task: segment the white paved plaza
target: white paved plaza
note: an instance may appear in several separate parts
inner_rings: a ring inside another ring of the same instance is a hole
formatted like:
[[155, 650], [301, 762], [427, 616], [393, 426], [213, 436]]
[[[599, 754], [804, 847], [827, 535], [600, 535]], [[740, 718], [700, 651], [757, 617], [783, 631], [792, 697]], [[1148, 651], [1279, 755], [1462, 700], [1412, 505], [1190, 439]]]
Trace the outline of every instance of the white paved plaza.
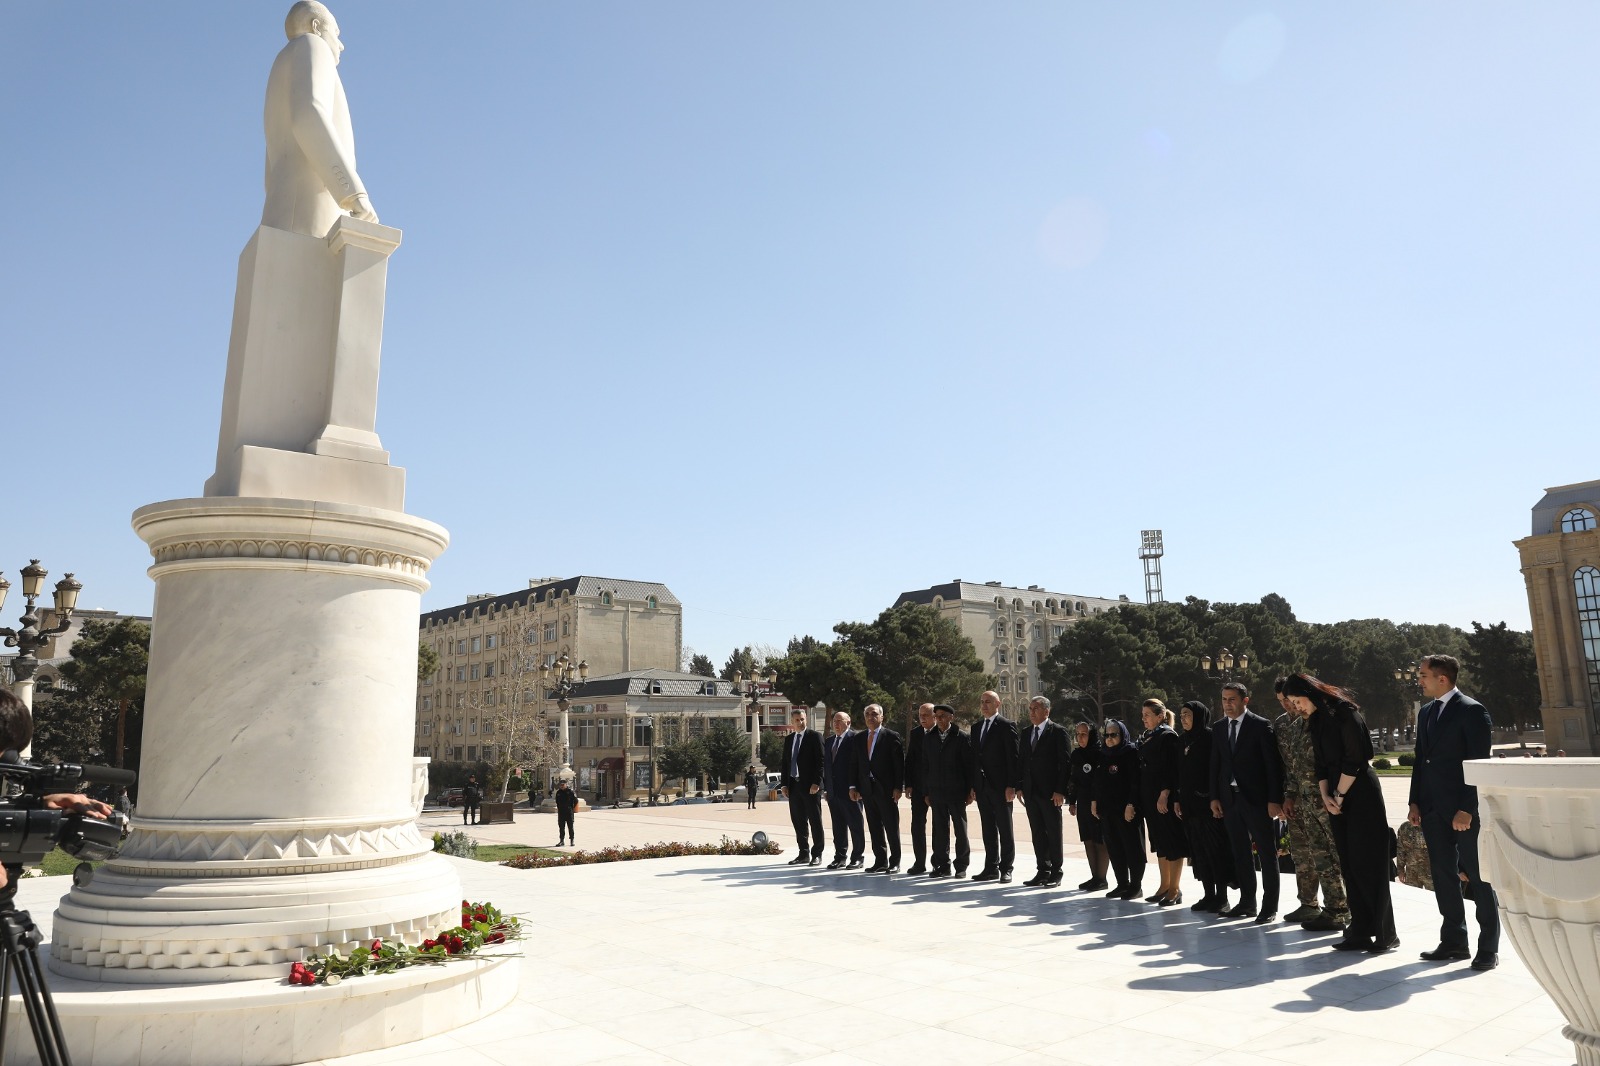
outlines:
[[[454, 859], [467, 893], [528, 917], [520, 998], [495, 1016], [449, 1035], [329, 1062], [344, 1066], [400, 1062], [454, 1066], [535, 1063], [892, 1063], [1217, 1064], [1384, 1066], [1495, 1062], [1561, 1066], [1574, 1060], [1557, 1012], [1507, 944], [1494, 973], [1421, 963], [1415, 955], [1437, 939], [1437, 915], [1430, 895], [1400, 885], [1394, 888], [1402, 950], [1386, 957], [1349, 956], [1327, 950], [1334, 939], [1281, 923], [1265, 928], [1066, 891], [792, 868], [777, 858], [680, 858], [536, 871]], [[780, 817], [782, 804], [765, 804], [755, 814], [726, 805], [580, 815], [580, 837], [690, 838]], [[21, 899], [46, 926], [63, 878], [26, 882]], [[519, 813], [518, 832], [543, 838], [543, 822]], [[1031, 851], [1019, 847], [1018, 878], [1032, 875]], [[1080, 860], [1068, 859], [1069, 885], [1087, 876]], [[483, 827], [483, 835], [508, 836], [510, 827]], [[1293, 907], [1292, 878], [1283, 897]]]

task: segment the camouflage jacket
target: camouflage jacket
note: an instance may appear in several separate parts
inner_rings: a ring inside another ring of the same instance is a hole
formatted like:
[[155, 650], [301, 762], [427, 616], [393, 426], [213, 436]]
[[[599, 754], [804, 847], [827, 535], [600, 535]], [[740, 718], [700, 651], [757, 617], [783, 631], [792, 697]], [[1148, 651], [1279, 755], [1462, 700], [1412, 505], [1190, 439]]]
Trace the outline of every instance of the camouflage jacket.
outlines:
[[1314, 763], [1314, 755], [1311, 736], [1305, 719], [1286, 713], [1279, 716], [1274, 723], [1274, 730], [1284, 767], [1284, 781], [1287, 792], [1314, 797], [1319, 795]]
[[1397, 833], [1397, 853], [1396, 857], [1397, 879], [1405, 884], [1431, 891], [1433, 887], [1429, 854], [1421, 829], [1405, 821], [1399, 827]]

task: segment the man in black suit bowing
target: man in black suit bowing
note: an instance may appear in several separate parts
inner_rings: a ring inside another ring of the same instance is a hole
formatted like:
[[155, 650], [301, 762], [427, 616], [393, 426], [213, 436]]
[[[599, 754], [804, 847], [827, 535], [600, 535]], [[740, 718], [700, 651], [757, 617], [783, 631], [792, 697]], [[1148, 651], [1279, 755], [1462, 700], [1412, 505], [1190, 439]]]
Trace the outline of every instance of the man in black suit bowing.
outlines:
[[914, 865], [906, 872], [912, 876], [926, 873], [927, 849], [927, 827], [930, 811], [928, 756], [929, 749], [926, 745], [928, 737], [935, 733], [935, 713], [933, 703], [923, 703], [918, 709], [919, 725], [911, 729], [908, 737], [905, 770], [905, 786], [910, 798], [910, 820]]
[[796, 836], [799, 853], [788, 865], [819, 865], [824, 843], [820, 796], [822, 780], [822, 746], [820, 734], [807, 728], [807, 711], [796, 710], [791, 713], [791, 733], [785, 742], [782, 767], [781, 788], [788, 801], [792, 823]]
[[1284, 767], [1270, 722], [1248, 710], [1248, 688], [1239, 681], [1223, 685], [1222, 705], [1225, 716], [1213, 729], [1211, 765], [1211, 805], [1213, 816], [1225, 820], [1242, 899], [1222, 916], [1235, 918], [1257, 916], [1256, 881], [1251, 854], [1252, 840], [1260, 860], [1262, 888], [1261, 904], [1255, 924], [1264, 925], [1275, 920], [1279, 896], [1276, 819], [1281, 818], [1284, 793]]
[[[834, 846], [834, 858], [827, 868], [831, 870], [843, 868], [854, 869], [861, 867], [865, 850], [862, 805], [850, 795], [855, 757], [853, 744], [858, 732], [851, 728], [850, 714], [841, 710], [832, 715], [832, 733], [824, 740], [823, 769], [823, 796], [829, 808]], [[846, 857], [847, 845], [849, 849], [848, 861]]]
[[1024, 883], [1029, 886], [1054, 887], [1062, 883], [1063, 855], [1062, 813], [1070, 773], [1069, 746], [1065, 729], [1049, 719], [1050, 702], [1046, 697], [1036, 696], [1029, 703], [1030, 727], [1023, 731], [1019, 743], [1021, 793], [1033, 840], [1037, 867], [1036, 876]]
[[981, 720], [973, 727], [972, 736], [977, 783], [976, 792], [985, 849], [985, 866], [972, 880], [1010, 882], [1015, 854], [1015, 844], [1012, 814], [1019, 778], [1017, 730], [1013, 723], [999, 715], [1000, 701], [996, 692], [986, 690], [980, 698]]
[[[1432, 700], [1419, 713], [1416, 750], [1409, 800], [1409, 823], [1421, 827], [1428, 850], [1435, 894], [1442, 919], [1440, 945], [1420, 955], [1426, 961], [1442, 961], [1473, 958], [1472, 968], [1483, 972], [1498, 965], [1499, 919], [1494, 889], [1481, 878], [1478, 850], [1480, 821], [1476, 787], [1464, 783], [1464, 760], [1491, 758], [1492, 724], [1487, 709], [1455, 688], [1460, 663], [1449, 655], [1429, 655], [1422, 658], [1417, 675], [1424, 695]], [[1477, 955], [1471, 955], [1462, 891], [1474, 900], [1479, 931]], [[1464, 886], [1458, 877], [1463, 871], [1468, 878]]]
[[892, 730], [883, 727], [883, 708], [875, 703], [864, 708], [866, 727], [853, 738], [856, 757], [851, 798], [864, 801], [875, 865], [867, 870], [867, 874], [892, 874], [898, 871], [901, 855], [898, 803], [902, 795], [904, 779], [904, 748], [900, 736]]

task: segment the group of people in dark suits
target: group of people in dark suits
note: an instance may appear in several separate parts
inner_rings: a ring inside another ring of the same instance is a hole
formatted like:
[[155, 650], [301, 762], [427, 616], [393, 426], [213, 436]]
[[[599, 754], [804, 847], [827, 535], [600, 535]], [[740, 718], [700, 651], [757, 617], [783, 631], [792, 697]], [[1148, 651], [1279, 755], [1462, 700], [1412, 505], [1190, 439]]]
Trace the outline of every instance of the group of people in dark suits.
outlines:
[[[923, 704], [907, 741], [885, 726], [880, 705], [865, 708], [866, 729], [852, 729], [849, 714], [836, 712], [827, 740], [808, 728], [805, 711], [795, 711], [784, 749], [783, 783], [800, 850], [789, 865], [820, 865], [823, 847], [821, 803], [828, 802], [836, 847], [830, 869], [860, 869], [870, 833], [874, 874], [897, 874], [900, 864], [899, 800], [909, 792], [914, 863], [906, 873], [934, 878], [966, 876], [970, 861], [966, 808], [977, 806], [986, 861], [972, 880], [1012, 882], [1015, 857], [1013, 806], [1021, 798], [1032, 834], [1036, 873], [1025, 885], [1056, 888], [1063, 880], [1062, 810], [1075, 817], [1091, 870], [1080, 891], [1106, 890], [1109, 898], [1132, 900], [1141, 895], [1149, 842], [1160, 871], [1159, 887], [1146, 903], [1179, 905], [1186, 861], [1206, 891], [1190, 909], [1267, 925], [1277, 920], [1282, 829], [1298, 798], [1321, 808], [1338, 855], [1318, 863], [1324, 896], [1341, 901], [1336, 914], [1302, 902], [1306, 929], [1343, 932], [1335, 950], [1385, 954], [1399, 947], [1390, 895], [1395, 843], [1375, 770], [1370, 733], [1352, 694], [1303, 673], [1279, 679], [1275, 686], [1286, 714], [1298, 716], [1297, 743], [1308, 742], [1305, 761], [1286, 761], [1272, 722], [1250, 710], [1248, 688], [1237, 681], [1223, 685], [1221, 718], [1214, 723], [1204, 702], [1189, 701], [1177, 716], [1158, 699], [1144, 701], [1139, 739], [1121, 722], [1077, 723], [1073, 735], [1050, 718], [1050, 699], [1034, 696], [1023, 728], [1000, 715], [996, 692], [981, 695], [981, 718], [965, 733], [947, 704]], [[1432, 699], [1420, 716], [1409, 816], [1427, 840], [1442, 920], [1440, 945], [1420, 957], [1431, 962], [1472, 958], [1474, 970], [1496, 967], [1499, 931], [1495, 895], [1479, 872], [1477, 791], [1464, 783], [1463, 761], [1491, 754], [1488, 712], [1454, 687], [1460, 665], [1450, 656], [1431, 655], [1418, 668], [1424, 693]], [[1469, 949], [1463, 894], [1474, 901], [1479, 931], [1476, 953]]]

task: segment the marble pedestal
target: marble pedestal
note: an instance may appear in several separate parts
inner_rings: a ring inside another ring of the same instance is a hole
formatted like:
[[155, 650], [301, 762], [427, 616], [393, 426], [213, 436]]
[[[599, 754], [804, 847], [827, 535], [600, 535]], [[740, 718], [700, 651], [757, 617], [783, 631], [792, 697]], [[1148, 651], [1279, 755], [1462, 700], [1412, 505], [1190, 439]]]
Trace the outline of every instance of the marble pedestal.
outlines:
[[1466, 780], [1478, 789], [1482, 822], [1480, 853], [1487, 879], [1496, 888], [1504, 931], [1529, 969], [1569, 1022], [1562, 1032], [1573, 1041], [1578, 1066], [1600, 1066], [1600, 758], [1494, 759], [1466, 763]]

